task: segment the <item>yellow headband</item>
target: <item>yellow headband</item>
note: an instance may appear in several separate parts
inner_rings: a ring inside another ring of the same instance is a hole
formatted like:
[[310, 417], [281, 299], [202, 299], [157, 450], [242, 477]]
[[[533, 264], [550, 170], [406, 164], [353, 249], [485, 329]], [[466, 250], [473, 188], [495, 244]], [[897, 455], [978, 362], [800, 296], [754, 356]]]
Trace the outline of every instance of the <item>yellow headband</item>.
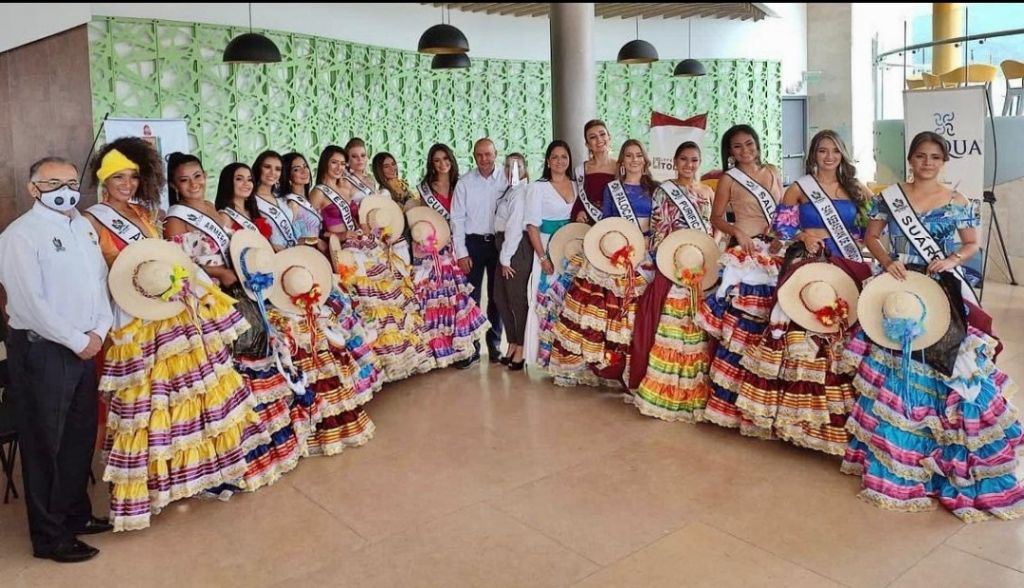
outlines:
[[113, 149], [103, 157], [100, 169], [96, 173], [97, 179], [102, 183], [111, 176], [120, 171], [129, 170], [139, 171], [139, 165], [129, 159], [122, 153], [116, 149]]

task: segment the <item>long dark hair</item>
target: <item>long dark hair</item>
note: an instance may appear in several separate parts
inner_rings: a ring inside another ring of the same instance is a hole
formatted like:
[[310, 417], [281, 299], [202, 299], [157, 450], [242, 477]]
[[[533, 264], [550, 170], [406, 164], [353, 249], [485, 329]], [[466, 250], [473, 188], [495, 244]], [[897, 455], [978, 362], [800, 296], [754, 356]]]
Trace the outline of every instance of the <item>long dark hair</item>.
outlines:
[[[257, 157], [251, 168], [254, 181], [254, 193], [258, 191], [259, 186], [262, 185], [262, 167], [264, 162], [268, 159], [275, 158], [280, 161], [282, 158], [278, 152], [271, 150], [267, 150], [260, 153]], [[276, 196], [280, 191], [279, 185], [269, 185], [271, 189], [271, 193]], [[282, 177], [284, 174], [284, 167], [282, 164]]]
[[734, 166], [730, 164], [730, 147], [733, 137], [738, 134], [749, 134], [753, 139], [758, 151], [758, 162], [760, 165], [761, 157], [761, 146], [759, 136], [755, 130], [750, 125], [744, 124], [739, 124], [729, 128], [723, 136], [721, 142], [722, 167], [724, 172]]
[[102, 166], [102, 160], [111, 151], [116, 149], [131, 161], [139, 166], [139, 187], [133, 197], [152, 213], [159, 211], [161, 200], [161, 191], [166, 182], [164, 170], [164, 163], [151, 143], [141, 138], [135, 137], [122, 137], [107, 144], [96, 153], [90, 165], [91, 178], [94, 186], [98, 183], [97, 173]]
[[816, 152], [823, 140], [829, 139], [833, 141], [840, 153], [841, 159], [837, 172], [837, 180], [850, 199], [859, 206], [864, 203], [866, 196], [861, 193], [860, 185], [856, 179], [856, 168], [853, 164], [846, 145], [835, 131], [826, 129], [818, 132], [811, 141], [805, 163], [805, 173], [813, 175], [817, 168]]
[[397, 166], [397, 161], [393, 155], [387, 152], [379, 152], [373, 158], [371, 164], [372, 173], [379, 186], [383, 187], [386, 185], [383, 173], [383, 165], [387, 159], [391, 159], [395, 161]]
[[330, 158], [335, 154], [341, 154], [347, 163], [348, 159], [346, 152], [342, 147], [335, 145], [327, 145], [322, 151], [318, 160], [316, 172], [316, 184], [326, 184], [325, 179], [328, 171]]
[[294, 190], [290, 177], [291, 173], [291, 168], [296, 159], [301, 159], [308, 166], [308, 162], [304, 156], [297, 152], [290, 152], [282, 155], [282, 193], [296, 193], [307, 197], [310, 189], [309, 183], [301, 186], [301, 191]]
[[[641, 176], [640, 183], [647, 193], [648, 197], [652, 195], [654, 190], [658, 188], [658, 183], [651, 177], [650, 172], [651, 161], [643, 145], [639, 140], [633, 139], [628, 139], [621, 146], [617, 163], [620, 171], [623, 169], [625, 153], [626, 149], [631, 146], [636, 146], [640, 149], [645, 161], [645, 166]], [[617, 179], [621, 181], [625, 179], [623, 174], [617, 174]]]
[[943, 137], [932, 131], [924, 131], [915, 135], [910, 144], [907, 155], [907, 161], [910, 162], [914, 154], [922, 144], [929, 143], [936, 144], [940, 149], [942, 153], [944, 162], [948, 162], [950, 158], [948, 145]]
[[[223, 168], [219, 177], [215, 202], [215, 208], [218, 210], [233, 208], [235, 195], [234, 192], [234, 175], [240, 169], [252, 170], [246, 163], [235, 162], [228, 165]], [[253, 190], [246, 198], [244, 202], [245, 210], [253, 221], [261, 217], [256, 200], [255, 193], [255, 181], [253, 185]]]
[[556, 139], [549, 143], [545, 153], [542, 175], [542, 178], [550, 181], [552, 173], [548, 161], [551, 156], [554, 149], [560, 147], [564, 148], [568, 154], [569, 164], [566, 173], [570, 180], [574, 179], [574, 171], [572, 154], [571, 149], [565, 140]]
[[678, 158], [679, 158], [682, 152], [687, 149], [694, 149], [702, 156], [701, 150], [699, 146], [696, 142], [692, 141], [685, 141], [678, 146], [675, 152], [673, 157], [673, 161]]
[[459, 170], [457, 161], [450, 147], [441, 143], [436, 143], [429, 149], [426, 162], [426, 172], [421, 182], [429, 185], [437, 179], [437, 174], [434, 170], [432, 162], [434, 155], [439, 151], [443, 151], [448, 157], [451, 163], [451, 169], [449, 173], [450, 183], [450, 189], [454, 195], [454, 190], [459, 178]]
[[202, 163], [195, 155], [178, 152], [174, 152], [167, 156], [168, 200], [170, 206], [177, 205], [180, 199], [180, 195], [174, 185], [174, 177], [177, 169], [186, 164], [191, 163], [196, 163], [203, 169]]

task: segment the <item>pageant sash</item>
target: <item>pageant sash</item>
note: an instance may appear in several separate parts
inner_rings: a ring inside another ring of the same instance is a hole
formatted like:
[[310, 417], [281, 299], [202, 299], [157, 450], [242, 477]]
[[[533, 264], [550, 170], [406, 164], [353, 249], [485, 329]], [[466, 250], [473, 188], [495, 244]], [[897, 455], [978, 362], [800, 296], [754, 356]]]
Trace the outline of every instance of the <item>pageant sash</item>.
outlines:
[[298, 194], [291, 193], [286, 196], [286, 201], [290, 202], [294, 202], [299, 206], [306, 210], [322, 221], [322, 216], [319, 211], [314, 208], [308, 199]]
[[580, 175], [577, 181], [573, 182], [577, 199], [582, 205], [587, 214], [591, 219], [595, 223], [601, 220], [602, 216], [602, 211], [589, 200], [584, 188], [584, 179]]
[[860, 248], [842, 219], [835, 205], [817, 180], [812, 175], [805, 175], [797, 180], [797, 184], [815, 208], [825, 227], [845, 258], [859, 262], [864, 261]]
[[258, 227], [250, 220], [234, 209], [229, 207], [221, 210], [221, 211], [244, 229], [258, 231]]
[[638, 219], [621, 182], [617, 180], [613, 180], [608, 186], [614, 204], [620, 216], [636, 224], [640, 228], [639, 220]]
[[103, 203], [97, 203], [86, 210], [105, 227], [126, 243], [130, 243], [138, 241], [146, 237], [142, 229], [108, 205]]
[[770, 192], [738, 168], [733, 167], [725, 173], [747, 190], [758, 203], [769, 227], [772, 225], [776, 209], [776, 203]]
[[170, 218], [176, 218], [194, 227], [217, 243], [221, 255], [225, 262], [225, 266], [231, 267], [229, 251], [230, 237], [221, 225], [214, 219], [202, 212], [185, 205], [177, 204], [169, 208], [166, 216]]
[[[881, 194], [900, 230], [919, 255], [929, 262], [946, 258], [946, 253], [923, 224], [899, 184], [893, 184], [884, 190]], [[961, 290], [964, 297], [976, 305], [980, 305], [977, 297], [972, 288], [968, 283], [961, 268], [957, 266], [951, 272], [961, 281]]]
[[696, 207], [688, 196], [686, 192], [673, 181], [667, 181], [661, 184], [661, 188], [669, 197], [672, 202], [679, 210], [688, 228], [702, 231], [708, 234], [712, 234], [712, 230], [710, 226], [700, 214]]
[[353, 231], [358, 229], [358, 225], [353, 217], [350, 204], [339, 194], [327, 185], [319, 183], [316, 187], [321, 190], [328, 199], [338, 208], [347, 230]]
[[[371, 196], [376, 191], [369, 186], [358, 177], [350, 172], [346, 170], [343, 175], [344, 179], [356, 188], [356, 190], [363, 194], [363, 196]], [[358, 200], [362, 200], [361, 196]]]
[[435, 195], [428, 183], [424, 182], [420, 187], [421, 197], [430, 207], [441, 215], [445, 220], [450, 222], [450, 214], [449, 212]]
[[256, 199], [259, 211], [268, 218], [284, 237], [287, 247], [295, 246], [297, 242], [291, 222], [284, 211], [276, 205], [266, 201], [264, 199], [257, 196]]

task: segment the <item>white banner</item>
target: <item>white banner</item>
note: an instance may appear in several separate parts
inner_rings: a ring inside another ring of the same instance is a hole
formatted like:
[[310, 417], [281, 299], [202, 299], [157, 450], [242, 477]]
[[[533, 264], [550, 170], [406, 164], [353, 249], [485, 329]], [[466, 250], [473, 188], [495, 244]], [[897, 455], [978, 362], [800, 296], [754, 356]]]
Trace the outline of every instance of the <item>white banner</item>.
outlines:
[[950, 160], [944, 165], [942, 181], [971, 199], [981, 200], [983, 196], [984, 174], [985, 129], [987, 105], [983, 86], [976, 87], [904, 91], [905, 133], [905, 153], [916, 134], [926, 131], [934, 132], [945, 138], [949, 147]]
[[[945, 138], [949, 148], [950, 160], [945, 164], [940, 181], [981, 205], [984, 187], [985, 131], [987, 104], [984, 88], [980, 86], [973, 87], [904, 91], [905, 132], [905, 153], [916, 134], [925, 131], [935, 132]], [[984, 255], [982, 250], [964, 263], [963, 268], [970, 284], [976, 286], [981, 283], [981, 271]], [[906, 169], [909, 177], [909, 164]]]
[[683, 143], [687, 141], [694, 141], [703, 151], [703, 142], [705, 134], [706, 114], [699, 115], [683, 120], [658, 112], [652, 112], [650, 128], [650, 142], [651, 174], [654, 179], [660, 183], [677, 177], [674, 167], [674, 157], [676, 149]]
[[[161, 158], [164, 162], [166, 171], [166, 156], [173, 152], [192, 153], [188, 136], [187, 123], [184, 119], [159, 119], [119, 118], [111, 117], [106, 119], [104, 126], [105, 134], [105, 139], [107, 143], [122, 137], [140, 137], [152, 144]], [[168, 198], [165, 186], [162, 191], [161, 208], [168, 209]]]

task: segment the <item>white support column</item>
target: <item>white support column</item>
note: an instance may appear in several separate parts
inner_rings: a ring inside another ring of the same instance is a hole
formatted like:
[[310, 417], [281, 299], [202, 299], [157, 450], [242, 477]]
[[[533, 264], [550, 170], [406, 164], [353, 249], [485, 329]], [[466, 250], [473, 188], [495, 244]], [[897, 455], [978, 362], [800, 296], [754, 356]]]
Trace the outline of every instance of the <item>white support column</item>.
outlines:
[[551, 86], [553, 138], [567, 141], [572, 150], [574, 164], [586, 160], [587, 154], [583, 134], [583, 125], [596, 115], [596, 67], [593, 55], [593, 37], [594, 3], [551, 3], [550, 8], [551, 64]]

